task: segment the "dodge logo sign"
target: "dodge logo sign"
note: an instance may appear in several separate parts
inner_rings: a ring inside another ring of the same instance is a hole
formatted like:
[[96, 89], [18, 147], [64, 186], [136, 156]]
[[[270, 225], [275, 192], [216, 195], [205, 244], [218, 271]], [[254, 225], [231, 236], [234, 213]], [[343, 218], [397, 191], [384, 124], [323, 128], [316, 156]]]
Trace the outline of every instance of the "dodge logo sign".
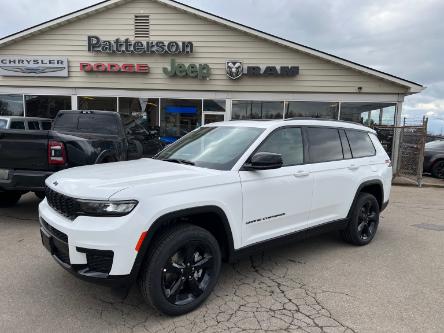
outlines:
[[232, 60], [226, 62], [226, 70], [227, 76], [231, 79], [235, 80], [239, 78], [243, 75], [243, 65], [241, 61]]

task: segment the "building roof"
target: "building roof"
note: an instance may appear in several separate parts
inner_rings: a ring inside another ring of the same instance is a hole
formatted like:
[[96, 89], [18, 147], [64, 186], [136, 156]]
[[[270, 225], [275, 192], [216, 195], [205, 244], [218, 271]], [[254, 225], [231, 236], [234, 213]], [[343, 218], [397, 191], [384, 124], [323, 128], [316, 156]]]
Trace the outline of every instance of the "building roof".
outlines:
[[[207, 12], [181, 3], [173, 0], [151, 0], [192, 14], [206, 19], [238, 30], [287, 47], [331, 62], [337, 64], [368, 74], [405, 87], [409, 89], [409, 93], [416, 93], [426, 89], [422, 85], [357, 63], [289, 40], [267, 33]], [[107, 9], [132, 1], [133, 0], [106, 0], [96, 4], [53, 19], [23, 30], [0, 39], [0, 47], [33, 35], [82, 18]]]

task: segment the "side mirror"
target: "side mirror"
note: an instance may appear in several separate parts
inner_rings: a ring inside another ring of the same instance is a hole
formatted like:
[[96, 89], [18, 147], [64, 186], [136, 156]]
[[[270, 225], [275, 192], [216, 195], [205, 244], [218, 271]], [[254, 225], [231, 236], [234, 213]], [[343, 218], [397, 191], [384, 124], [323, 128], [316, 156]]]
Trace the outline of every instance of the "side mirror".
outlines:
[[265, 152], [258, 152], [251, 158], [250, 162], [245, 164], [243, 170], [265, 170], [278, 169], [283, 166], [283, 162], [282, 157], [280, 154]]

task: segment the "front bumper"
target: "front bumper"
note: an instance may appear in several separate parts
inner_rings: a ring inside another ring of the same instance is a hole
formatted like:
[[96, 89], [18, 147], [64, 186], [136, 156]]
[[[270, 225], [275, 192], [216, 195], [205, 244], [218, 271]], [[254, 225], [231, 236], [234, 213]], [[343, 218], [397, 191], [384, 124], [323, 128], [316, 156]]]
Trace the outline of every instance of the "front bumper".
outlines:
[[89, 217], [81, 216], [72, 221], [61, 215], [50, 207], [45, 199], [41, 203], [39, 207], [40, 222], [43, 245], [48, 249], [54, 259], [65, 269], [76, 276], [84, 280], [114, 286], [122, 286], [130, 284], [135, 280], [134, 264], [138, 254], [135, 248], [139, 234], [134, 228], [135, 224], [130, 215], [122, 217]]
[[0, 180], [0, 190], [7, 191], [12, 191], [10, 190], [19, 191], [44, 191], [45, 187], [45, 179], [50, 176], [54, 172], [45, 171], [19, 170], [10, 170], [8, 179], [4, 180]]

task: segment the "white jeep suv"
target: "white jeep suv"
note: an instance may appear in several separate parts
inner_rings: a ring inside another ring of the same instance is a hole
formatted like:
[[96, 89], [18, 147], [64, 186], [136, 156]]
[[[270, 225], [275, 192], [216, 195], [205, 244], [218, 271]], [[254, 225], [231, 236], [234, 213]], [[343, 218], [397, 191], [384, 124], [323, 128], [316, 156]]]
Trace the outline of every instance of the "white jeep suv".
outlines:
[[120, 286], [128, 286], [136, 280], [145, 299], [158, 310], [170, 315], [184, 314], [198, 307], [210, 294], [218, 279], [222, 260], [231, 261], [243, 254], [307, 236], [318, 231], [339, 229], [345, 241], [357, 245], [366, 245], [374, 238], [378, 226], [379, 214], [388, 204], [392, 177], [391, 162], [372, 129], [360, 125], [343, 122], [316, 120], [238, 121], [210, 124], [195, 130], [162, 151], [155, 158], [74, 168], [59, 172], [46, 179], [46, 198], [39, 206], [42, 242], [59, 264], [80, 278]]

